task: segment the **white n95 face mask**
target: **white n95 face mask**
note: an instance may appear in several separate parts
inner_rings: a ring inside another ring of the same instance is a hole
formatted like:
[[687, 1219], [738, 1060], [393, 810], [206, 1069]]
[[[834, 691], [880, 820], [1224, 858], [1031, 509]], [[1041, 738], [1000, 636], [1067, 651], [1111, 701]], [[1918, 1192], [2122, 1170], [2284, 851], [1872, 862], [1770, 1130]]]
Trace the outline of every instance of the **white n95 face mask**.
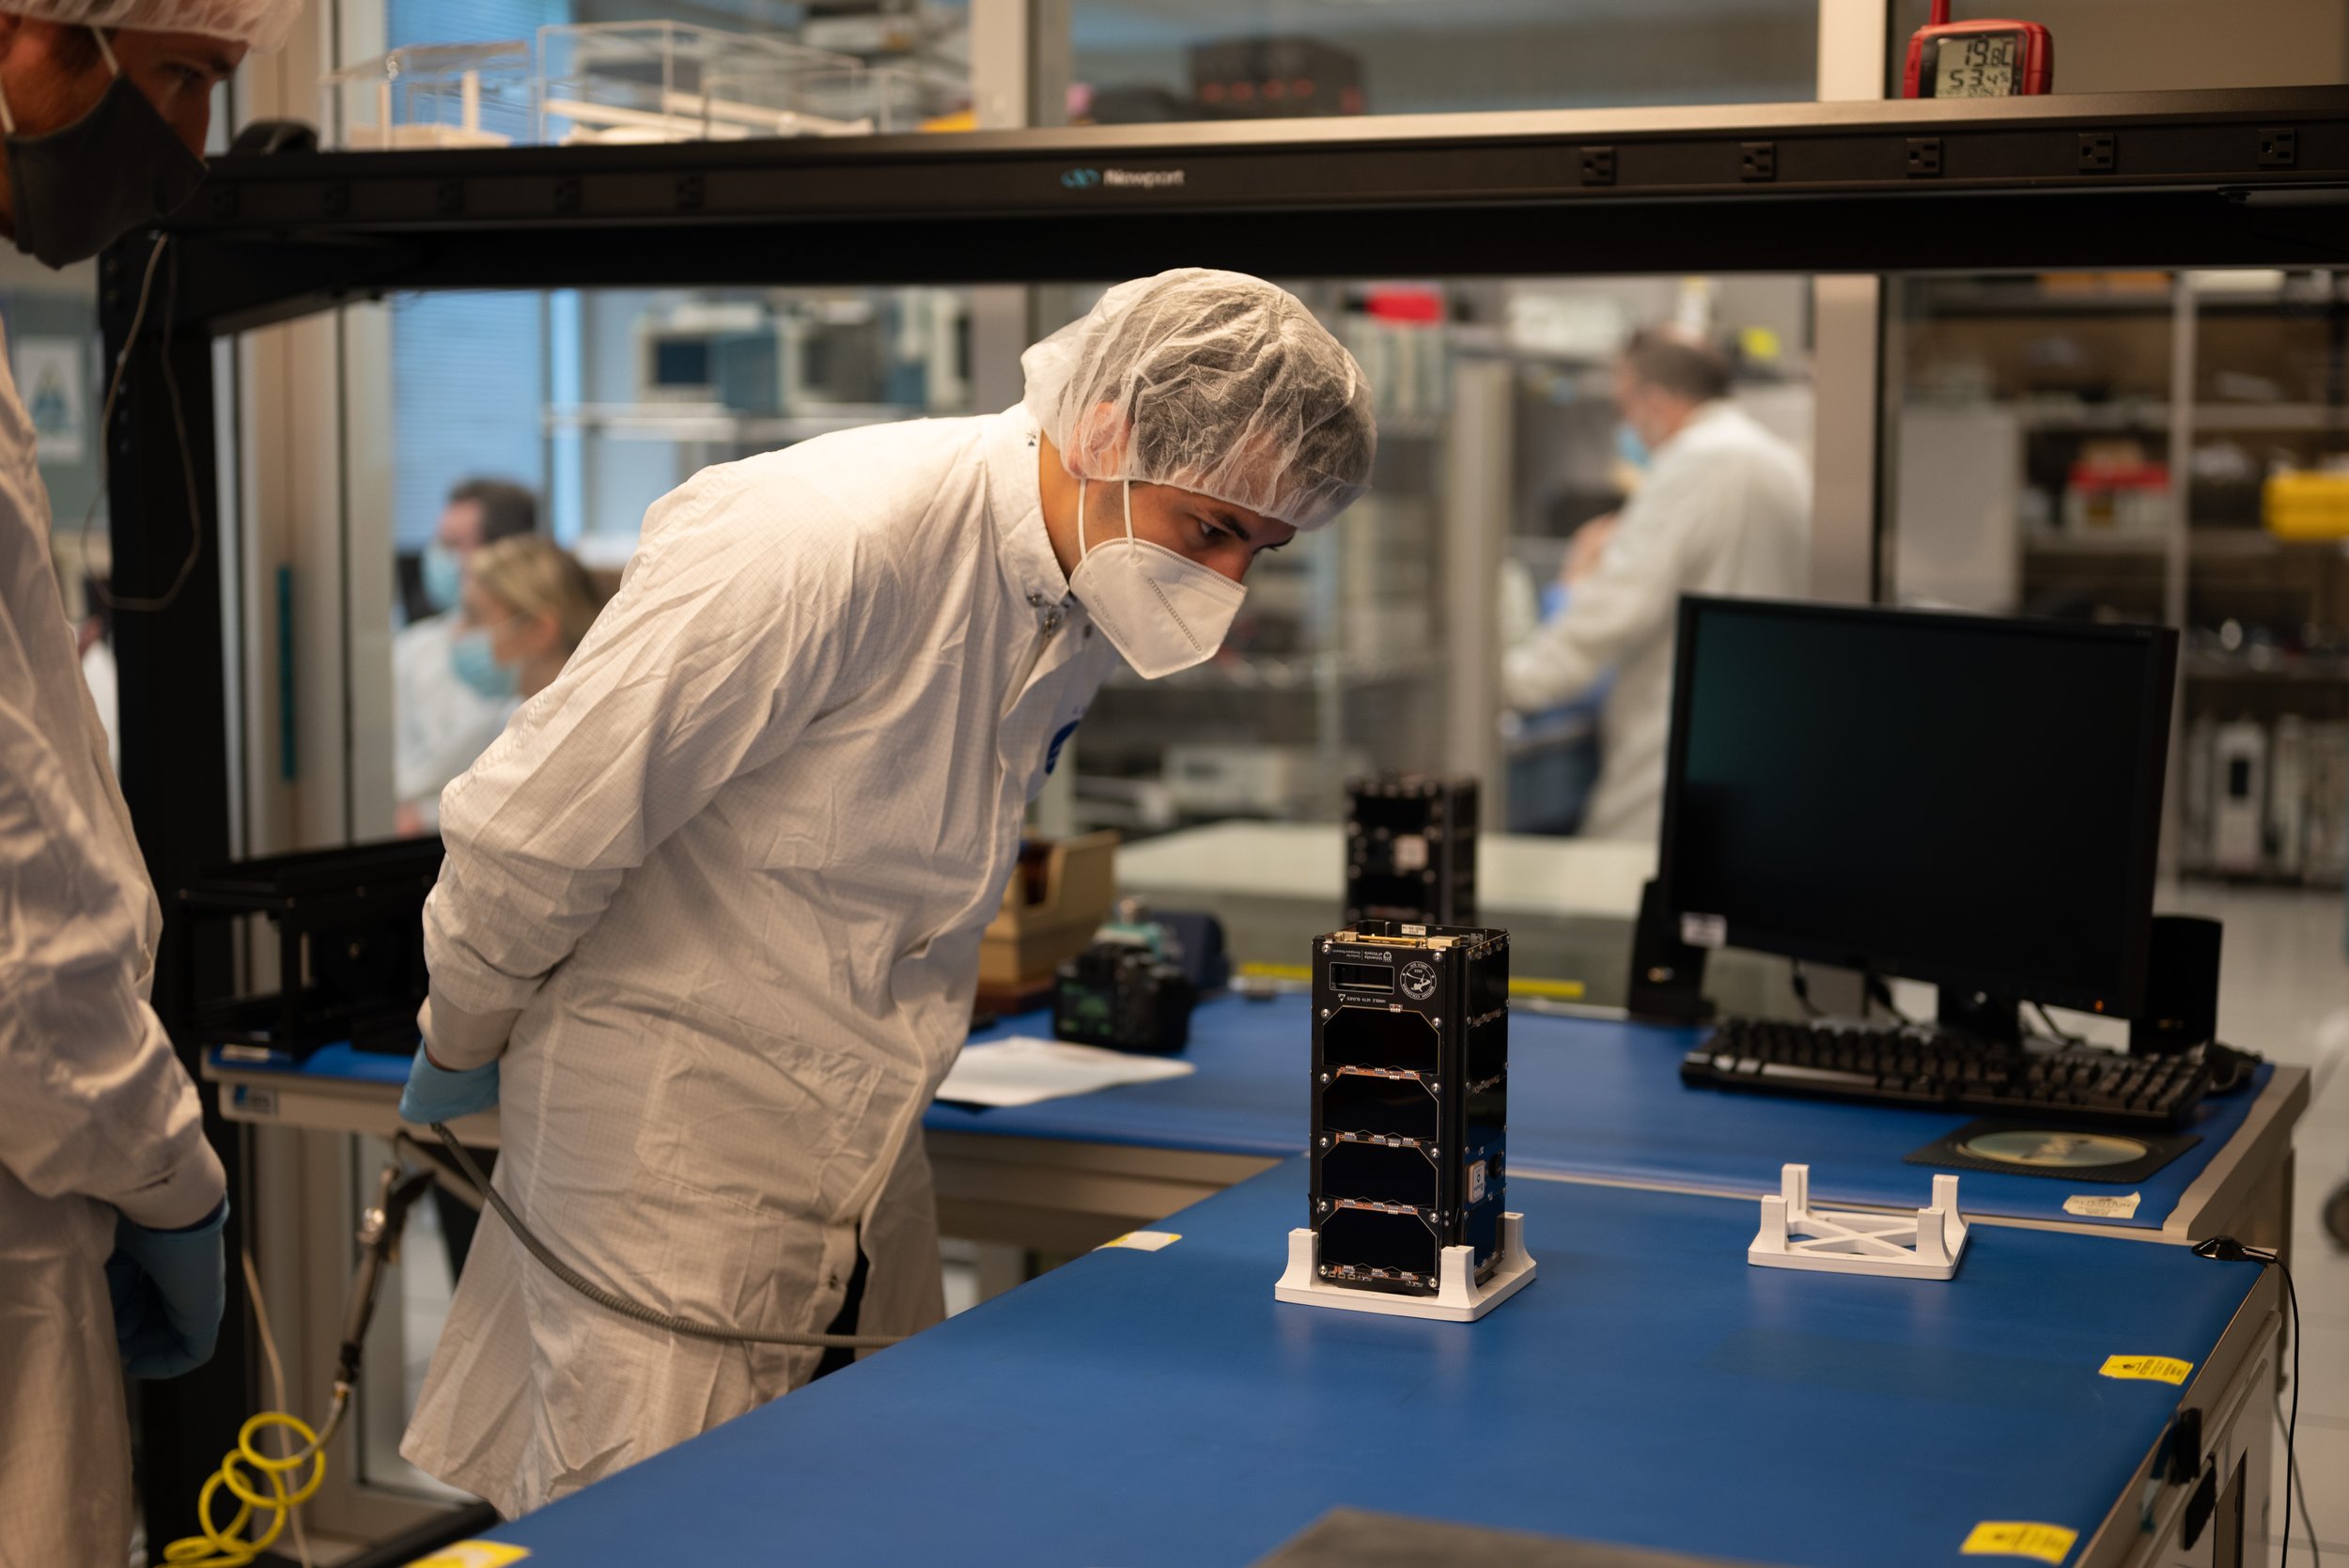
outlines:
[[1154, 541], [1139, 540], [1132, 532], [1129, 481], [1124, 482], [1125, 534], [1091, 550], [1084, 542], [1084, 504], [1088, 481], [1081, 480], [1078, 520], [1081, 558], [1070, 577], [1071, 589], [1122, 657], [1143, 679], [1159, 678], [1202, 663], [1220, 648], [1245, 594], [1241, 584]]

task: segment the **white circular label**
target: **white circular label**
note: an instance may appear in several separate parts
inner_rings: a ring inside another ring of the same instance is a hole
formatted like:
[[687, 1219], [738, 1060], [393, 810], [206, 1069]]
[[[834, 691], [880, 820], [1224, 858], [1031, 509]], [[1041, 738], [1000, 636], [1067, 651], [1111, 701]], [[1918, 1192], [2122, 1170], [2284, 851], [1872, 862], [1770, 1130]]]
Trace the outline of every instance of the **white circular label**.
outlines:
[[1424, 1001], [1435, 992], [1438, 977], [1432, 966], [1423, 961], [1415, 960], [1405, 965], [1400, 973], [1400, 984], [1405, 994], [1415, 1001]]

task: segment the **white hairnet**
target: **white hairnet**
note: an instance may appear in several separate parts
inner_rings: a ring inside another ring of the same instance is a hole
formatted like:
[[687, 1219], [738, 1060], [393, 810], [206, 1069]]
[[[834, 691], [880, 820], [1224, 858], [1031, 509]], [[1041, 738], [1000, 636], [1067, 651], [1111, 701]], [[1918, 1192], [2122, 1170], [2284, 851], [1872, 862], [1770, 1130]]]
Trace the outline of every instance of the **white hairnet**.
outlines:
[[1323, 526], [1367, 489], [1377, 440], [1370, 390], [1355, 359], [1294, 296], [1253, 276], [1187, 268], [1120, 285], [1110, 290], [1088, 315], [1029, 349], [1022, 357], [1024, 402], [1074, 476], [1167, 485], [1210, 496], [1309, 531]]
[[244, 43], [257, 50], [273, 51], [283, 42], [303, 0], [0, 0], [0, 12], [65, 24], [114, 29], [194, 33]]

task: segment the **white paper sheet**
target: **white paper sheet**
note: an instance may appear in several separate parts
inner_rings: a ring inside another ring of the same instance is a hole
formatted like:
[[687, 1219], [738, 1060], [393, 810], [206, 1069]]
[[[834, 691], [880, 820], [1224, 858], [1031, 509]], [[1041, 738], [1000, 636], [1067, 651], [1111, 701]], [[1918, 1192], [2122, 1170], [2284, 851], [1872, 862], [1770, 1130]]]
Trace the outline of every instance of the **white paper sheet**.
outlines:
[[1016, 1106], [1090, 1093], [1105, 1088], [1185, 1076], [1196, 1071], [1192, 1063], [1178, 1059], [1131, 1054], [1094, 1047], [1025, 1036], [1014, 1036], [1002, 1041], [966, 1046], [936, 1095], [938, 1099], [989, 1106]]

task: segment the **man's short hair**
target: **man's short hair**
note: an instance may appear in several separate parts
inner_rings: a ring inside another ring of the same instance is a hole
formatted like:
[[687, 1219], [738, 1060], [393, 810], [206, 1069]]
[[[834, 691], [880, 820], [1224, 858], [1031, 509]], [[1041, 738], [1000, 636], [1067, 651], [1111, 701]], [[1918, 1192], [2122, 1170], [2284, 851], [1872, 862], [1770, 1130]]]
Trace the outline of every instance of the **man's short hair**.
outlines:
[[533, 534], [537, 530], [537, 502], [532, 489], [511, 481], [492, 478], [472, 478], [456, 485], [448, 494], [447, 504], [474, 503], [481, 509], [480, 544], [487, 545], [504, 538]]
[[1633, 334], [1624, 348], [1622, 358], [1635, 380], [1693, 402], [1711, 401], [1728, 396], [1732, 380], [1732, 364], [1726, 352], [1707, 340], [1673, 328], [1645, 327]]

